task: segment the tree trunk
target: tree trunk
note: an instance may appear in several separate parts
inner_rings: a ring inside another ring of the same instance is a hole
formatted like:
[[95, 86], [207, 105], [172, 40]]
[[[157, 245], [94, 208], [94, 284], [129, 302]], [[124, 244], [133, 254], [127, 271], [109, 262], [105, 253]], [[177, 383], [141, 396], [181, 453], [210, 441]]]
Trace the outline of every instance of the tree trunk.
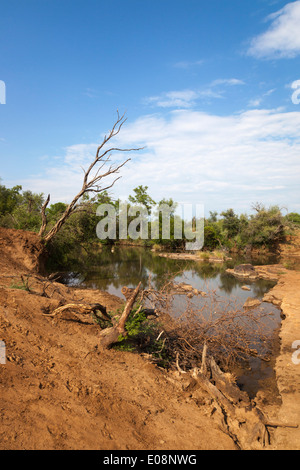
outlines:
[[104, 329], [106, 330], [101, 331], [100, 336], [100, 346], [103, 348], [110, 348], [113, 344], [117, 343], [120, 337], [125, 337], [127, 334], [125, 327], [126, 321], [127, 321], [132, 309], [139, 291], [141, 285], [141, 281], [133, 291], [131, 297], [128, 299], [123, 312], [119, 320], [118, 324], [110, 328]]

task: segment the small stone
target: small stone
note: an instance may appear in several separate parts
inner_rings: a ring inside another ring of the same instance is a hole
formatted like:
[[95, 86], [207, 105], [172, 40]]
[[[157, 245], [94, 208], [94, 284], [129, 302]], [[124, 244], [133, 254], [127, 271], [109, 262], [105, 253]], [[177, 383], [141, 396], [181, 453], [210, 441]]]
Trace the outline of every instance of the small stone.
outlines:
[[259, 306], [261, 303], [262, 302], [258, 299], [253, 298], [249, 297], [246, 301], [244, 305], [244, 308], [253, 308]]

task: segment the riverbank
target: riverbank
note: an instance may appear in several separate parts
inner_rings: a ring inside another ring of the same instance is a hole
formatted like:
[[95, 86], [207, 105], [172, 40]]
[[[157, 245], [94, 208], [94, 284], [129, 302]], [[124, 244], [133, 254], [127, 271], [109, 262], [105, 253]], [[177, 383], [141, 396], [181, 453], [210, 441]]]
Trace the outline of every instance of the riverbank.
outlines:
[[280, 350], [275, 365], [277, 386], [281, 399], [281, 404], [278, 410], [278, 419], [282, 423], [299, 427], [277, 427], [274, 432], [274, 448], [280, 450], [300, 450], [300, 354], [297, 353], [297, 349], [300, 345], [300, 272], [296, 270], [291, 270], [284, 267], [291, 262], [300, 258], [300, 236], [299, 231], [294, 237], [290, 237], [289, 243], [281, 246], [280, 264], [265, 266], [254, 266], [252, 270], [227, 269], [227, 273], [249, 281], [257, 279], [266, 279], [276, 281], [276, 285], [263, 297], [263, 301], [272, 303], [282, 310], [282, 320], [279, 333], [280, 343]]
[[[0, 449], [102, 449], [106, 450], [227, 449], [236, 449], [236, 445], [229, 435], [221, 431], [209, 410], [207, 394], [184, 376], [180, 378], [158, 368], [139, 355], [113, 350], [99, 352], [98, 345], [99, 328], [89, 316], [79, 316], [72, 312], [65, 313], [60, 317], [46, 317], [57, 307], [71, 302], [80, 303], [99, 302], [110, 311], [122, 306], [122, 299], [99, 290], [70, 288], [40, 275], [39, 271], [43, 264], [38, 237], [30, 232], [0, 230], [0, 340], [5, 342], [7, 362], [0, 366], [1, 403], [0, 408]], [[299, 415], [300, 365], [294, 365], [292, 343], [300, 338], [299, 311], [300, 273], [277, 266], [258, 267], [278, 283], [265, 297], [264, 301], [272, 302], [281, 308], [285, 318], [282, 322], [280, 335], [281, 349], [276, 362], [276, 376], [282, 404], [273, 408], [272, 421], [289, 424], [300, 424]], [[273, 433], [271, 446], [275, 449], [299, 449], [300, 438], [299, 429], [276, 427]]]
[[222, 431], [208, 412], [205, 404], [206, 396], [199, 388], [197, 399], [191, 399], [190, 382], [158, 368], [140, 355], [116, 350], [99, 350], [99, 327], [89, 315], [78, 315], [72, 311], [53, 317], [46, 316], [56, 308], [67, 303], [100, 303], [110, 311], [123, 305], [122, 299], [98, 290], [70, 288], [40, 275], [39, 268], [42, 264], [39, 240], [35, 233], [0, 229], [0, 340], [5, 343], [5, 363], [0, 365], [0, 450], [152, 450], [235, 450], [237, 447], [229, 435]]
[[264, 301], [271, 302], [280, 307], [284, 318], [282, 322], [279, 335], [280, 337], [280, 352], [276, 360], [275, 373], [276, 371], [277, 386], [281, 397], [282, 403], [278, 412], [278, 419], [283, 423], [298, 425], [297, 429], [278, 427], [275, 431], [276, 449], [281, 449], [300, 450], [300, 354], [297, 354], [297, 349], [300, 345], [300, 272], [290, 271], [280, 275], [276, 285], [269, 293], [264, 296]]
[[231, 259], [230, 257], [222, 256], [218, 257], [208, 253], [206, 253], [208, 254], [195, 252], [196, 253], [179, 253], [169, 252], [171, 253], [165, 252], [155, 252], [158, 256], [170, 259], [177, 260], [203, 262], [222, 263], [227, 260]]

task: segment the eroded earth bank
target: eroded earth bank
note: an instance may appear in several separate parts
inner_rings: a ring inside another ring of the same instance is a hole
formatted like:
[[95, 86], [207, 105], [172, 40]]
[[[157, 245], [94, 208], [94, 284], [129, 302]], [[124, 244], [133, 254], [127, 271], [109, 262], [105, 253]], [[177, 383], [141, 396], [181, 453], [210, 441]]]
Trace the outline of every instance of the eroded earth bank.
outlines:
[[[221, 428], [218, 420], [214, 420], [209, 394], [198, 385], [196, 381], [175, 372], [169, 373], [148, 362], [144, 357], [134, 354], [112, 350], [100, 350], [98, 346], [99, 329], [90, 316], [80, 317], [73, 313], [66, 313], [61, 317], [46, 317], [54, 309], [69, 302], [100, 303], [110, 311], [120, 306], [123, 300], [101, 291], [69, 288], [42, 276], [43, 268], [42, 245], [34, 233], [0, 229], [0, 340], [6, 344], [6, 363], [0, 365], [0, 449], [68, 449], [147, 450], [173, 449], [178, 450], [239, 449], [235, 439]], [[296, 424], [300, 423], [299, 414], [300, 366], [292, 363], [292, 343], [300, 338], [300, 314], [299, 310], [300, 284], [300, 273], [284, 270], [284, 274], [278, 274], [278, 283], [269, 295], [269, 301], [278, 302], [285, 316], [280, 333], [281, 351], [276, 364], [276, 373], [282, 404], [267, 410], [278, 421]], [[277, 427], [273, 431], [270, 448], [300, 449], [300, 429]], [[22, 285], [30, 289], [19, 289]]]

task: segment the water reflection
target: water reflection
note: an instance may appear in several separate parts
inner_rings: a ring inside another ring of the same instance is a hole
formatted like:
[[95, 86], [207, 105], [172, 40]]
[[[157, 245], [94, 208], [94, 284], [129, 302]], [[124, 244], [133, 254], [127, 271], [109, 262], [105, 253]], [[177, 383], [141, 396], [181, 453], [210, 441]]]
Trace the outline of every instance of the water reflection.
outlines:
[[[235, 258], [224, 263], [213, 263], [176, 260], [161, 257], [147, 249], [135, 247], [115, 247], [113, 253], [109, 247], [104, 247], [101, 252], [95, 255], [92, 262], [76, 276], [72, 276], [69, 280], [69, 285], [79, 285], [83, 287], [99, 289], [124, 298], [121, 292], [122, 286], [135, 287], [141, 281], [144, 288], [148, 285], [150, 275], [152, 284], [157, 290], [161, 287], [167, 276], [175, 276], [175, 282], [185, 282], [202, 291], [209, 292], [215, 291], [217, 295], [233, 303], [238, 307], [242, 307], [248, 297], [262, 298], [266, 292], [274, 286], [274, 282], [262, 280], [251, 282], [240, 280], [224, 272], [228, 266], [232, 268], [239, 263], [249, 263], [257, 265], [275, 263], [276, 259], [265, 258], [253, 260], [249, 259]], [[256, 359], [251, 362], [251, 371], [243, 369], [238, 375], [240, 384], [251, 396], [255, 396], [256, 392], [261, 386], [261, 379], [267, 377], [268, 381], [274, 375], [273, 364], [266, 364]], [[273, 315], [273, 333], [280, 323], [280, 310], [271, 304], [263, 302], [259, 308], [265, 310]], [[184, 300], [179, 295], [177, 301], [174, 312], [184, 309]], [[245, 283], [251, 291], [246, 291], [241, 288]]]
[[[240, 280], [226, 273], [226, 269], [242, 262], [249, 262], [249, 260], [233, 259], [225, 263], [213, 263], [175, 260], [162, 257], [148, 249], [133, 247], [116, 247], [112, 253], [109, 247], [104, 247], [101, 252], [94, 256], [93, 263], [86, 267], [77, 277], [73, 277], [69, 283], [72, 285], [79, 284], [83, 287], [96, 288], [122, 297], [121, 290], [122, 286], [134, 287], [141, 281], [144, 288], [148, 285], [150, 275], [152, 285], [158, 290], [168, 276], [175, 276], [176, 282], [187, 282], [197, 289], [202, 290], [213, 290], [226, 297], [235, 298], [244, 303], [249, 296], [260, 298], [276, 283], [269, 281], [259, 280], [251, 283]], [[246, 283], [251, 291], [245, 291], [240, 288]], [[255, 264], [260, 264], [256, 258]]]

